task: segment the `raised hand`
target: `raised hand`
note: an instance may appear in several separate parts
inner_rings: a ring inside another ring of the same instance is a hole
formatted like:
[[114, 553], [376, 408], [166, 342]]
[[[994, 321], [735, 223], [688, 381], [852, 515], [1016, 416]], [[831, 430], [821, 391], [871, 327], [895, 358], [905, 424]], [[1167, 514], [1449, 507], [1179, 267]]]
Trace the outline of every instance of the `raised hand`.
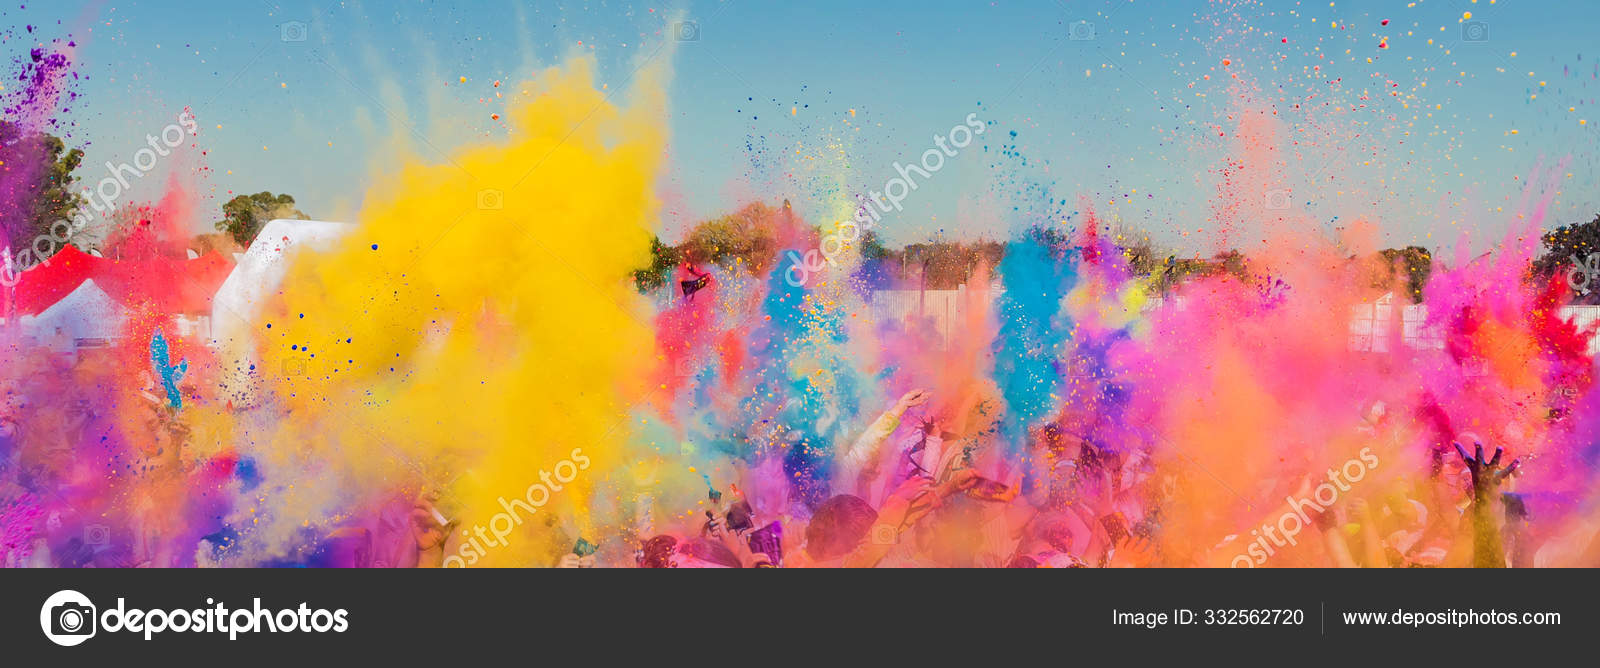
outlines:
[[770, 563], [770, 558], [763, 554], [759, 554], [752, 551], [745, 531], [732, 529], [728, 527], [725, 519], [716, 517], [708, 513], [710, 517], [705, 529], [709, 536], [718, 540], [738, 558], [742, 568], [754, 568], [760, 565]]
[[1374, 518], [1370, 503], [1366, 498], [1358, 497], [1351, 500], [1349, 504], [1350, 512], [1357, 521], [1364, 524], [1372, 521]]
[[1464, 447], [1459, 442], [1453, 445], [1471, 473], [1473, 488], [1472, 522], [1473, 530], [1473, 567], [1502, 568], [1506, 566], [1504, 545], [1501, 539], [1500, 530], [1492, 512], [1500, 505], [1492, 502], [1498, 487], [1503, 480], [1516, 472], [1520, 464], [1520, 458], [1504, 468], [1499, 466], [1505, 449], [1497, 447], [1491, 459], [1485, 460], [1482, 444], [1476, 442], [1473, 456], [1468, 456]]
[[898, 402], [902, 408], [908, 408], [917, 406], [926, 403], [931, 397], [931, 393], [923, 389], [913, 389], [901, 397]]
[[931, 479], [920, 476], [913, 476], [904, 482], [886, 498], [879, 510], [879, 522], [901, 529], [912, 521], [913, 510], [920, 510], [923, 514], [931, 508], [936, 485]]
[[441, 517], [432, 503], [432, 499], [428, 494], [418, 498], [411, 512], [411, 529], [416, 546], [423, 557], [424, 561], [442, 561], [443, 546], [454, 523], [447, 521], [443, 523], [439, 521]]
[[1157, 555], [1155, 541], [1149, 537], [1134, 535], [1129, 535], [1117, 545], [1108, 563], [1108, 567], [1149, 567], [1155, 560]]
[[1473, 484], [1473, 498], [1475, 503], [1481, 503], [1490, 498], [1494, 491], [1504, 479], [1516, 473], [1519, 469], [1521, 458], [1514, 460], [1508, 465], [1502, 468], [1500, 464], [1504, 451], [1504, 447], [1497, 447], [1492, 457], [1488, 461], [1484, 461], [1484, 450], [1481, 442], [1475, 442], [1474, 455], [1470, 456], [1459, 442], [1454, 442], [1454, 447], [1470, 471]]

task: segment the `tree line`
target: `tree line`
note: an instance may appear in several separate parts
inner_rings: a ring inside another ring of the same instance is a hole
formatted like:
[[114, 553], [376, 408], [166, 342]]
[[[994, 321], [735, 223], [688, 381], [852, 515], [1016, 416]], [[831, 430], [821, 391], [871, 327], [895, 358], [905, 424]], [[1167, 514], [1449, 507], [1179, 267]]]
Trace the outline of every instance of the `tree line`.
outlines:
[[[59, 221], [73, 221], [88, 203], [81, 194], [83, 180], [75, 174], [83, 164], [84, 152], [79, 148], [68, 149], [61, 138], [46, 133], [26, 132], [15, 122], [0, 120], [0, 224], [0, 245], [11, 248], [13, 255], [26, 248], [45, 251], [34, 242], [43, 235], [60, 234]], [[202, 250], [241, 251], [249, 246], [266, 222], [276, 218], [307, 219], [291, 195], [265, 192], [237, 195], [222, 206], [222, 217], [212, 225], [218, 235], [200, 235], [191, 241]], [[90, 235], [87, 229], [73, 229], [66, 242], [84, 251], [97, 250], [111, 235]], [[112, 222], [134, 218], [141, 205], [130, 202], [107, 215]], [[59, 246], [53, 245], [38, 259], [45, 260], [59, 250]]]
[[[655, 291], [670, 281], [677, 266], [714, 264], [729, 270], [742, 269], [758, 277], [779, 260], [780, 223], [793, 218], [787, 200], [780, 208], [757, 202], [732, 213], [703, 221], [691, 228], [678, 245], [670, 245], [657, 236], [652, 238], [650, 264], [635, 271], [635, 283], [641, 292]], [[932, 290], [946, 290], [968, 285], [979, 266], [996, 267], [1005, 254], [1006, 244], [996, 240], [926, 240], [891, 249], [874, 231], [865, 232], [857, 244], [864, 263], [885, 278], [902, 285], [913, 285]], [[1133, 273], [1148, 278], [1159, 292], [1166, 293], [1192, 278], [1223, 274], [1251, 284], [1265, 278], [1254, 271], [1247, 256], [1235, 249], [1204, 257], [1183, 257], [1157, 246], [1145, 235], [1125, 232], [1113, 235], [1113, 245], [1120, 250]], [[1349, 258], [1366, 262], [1371, 287], [1404, 293], [1413, 303], [1420, 303], [1432, 268], [1433, 254], [1424, 247], [1388, 248], [1367, 258]], [[1074, 242], [1060, 229], [1038, 229], [1030, 231], [1043, 243], [1067, 249]], [[1548, 253], [1536, 267], [1567, 266]], [[1553, 238], [1568, 239], [1572, 234], [1565, 227], [1546, 235], [1548, 244]], [[1600, 228], [1600, 217], [1589, 225], [1591, 238]], [[813, 234], [819, 238], [825, 231], [812, 227]]]
[[[86, 204], [76, 172], [82, 165], [85, 153], [50, 134], [26, 132], [14, 122], [0, 120], [0, 220], [4, 224], [0, 241], [15, 252], [28, 247], [60, 221], [74, 219]], [[779, 261], [781, 231], [797, 227], [789, 201], [777, 206], [756, 202], [728, 214], [705, 220], [690, 229], [680, 244], [669, 245], [657, 236], [652, 238], [650, 263], [634, 272], [635, 283], [642, 292], [665, 286], [679, 264], [712, 264], [761, 276]], [[952, 289], [968, 284], [978, 266], [994, 267], [1004, 255], [1005, 243], [993, 240], [929, 240], [891, 249], [874, 231], [865, 231], [857, 242], [863, 260], [887, 278], [932, 289]], [[1146, 235], [1122, 234], [1115, 241], [1134, 273], [1150, 278], [1162, 293], [1194, 277], [1226, 274], [1248, 282], [1257, 280], [1245, 255], [1235, 249], [1205, 257], [1182, 257], [1157, 247]], [[221, 206], [221, 218], [212, 225], [218, 234], [197, 236], [192, 243], [204, 250], [241, 251], [250, 245], [267, 221], [279, 218], [308, 219], [291, 195], [266, 191], [235, 196]], [[1546, 281], [1572, 270], [1600, 248], [1600, 218], [1599, 214], [1592, 221], [1562, 225], [1541, 235], [1545, 250], [1531, 266], [1529, 279]], [[1423, 300], [1422, 290], [1432, 270], [1432, 253], [1424, 247], [1389, 248], [1363, 260], [1372, 266], [1372, 287], [1400, 290], [1415, 304]], [[89, 252], [102, 240], [76, 235], [67, 242]], [[1600, 303], [1600, 289], [1576, 297], [1582, 303]], [[1039, 234], [1061, 236], [1060, 230], [1038, 230]], [[823, 231], [811, 228], [819, 239]], [[1050, 243], [1068, 243], [1062, 237]]]

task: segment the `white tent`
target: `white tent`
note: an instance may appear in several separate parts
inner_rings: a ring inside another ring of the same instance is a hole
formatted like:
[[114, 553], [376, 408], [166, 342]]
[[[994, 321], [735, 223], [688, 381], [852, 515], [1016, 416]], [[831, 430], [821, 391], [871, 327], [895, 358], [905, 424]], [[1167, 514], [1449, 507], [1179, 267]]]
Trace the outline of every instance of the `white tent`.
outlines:
[[71, 353], [78, 345], [91, 346], [105, 345], [119, 336], [126, 310], [91, 280], [85, 280], [79, 287], [36, 316], [20, 319], [25, 335], [59, 353]]
[[[1564, 319], [1569, 319], [1573, 321], [1580, 331], [1593, 325], [1596, 321], [1600, 321], [1600, 306], [1579, 305], [1563, 307], [1560, 311], [1560, 316]], [[1588, 353], [1594, 356], [1600, 356], [1600, 335], [1589, 338]]]
[[[240, 376], [247, 375], [256, 357], [252, 330], [268, 300], [277, 293], [295, 253], [302, 251], [321, 252], [332, 250], [340, 239], [355, 228], [350, 224], [318, 221], [275, 219], [265, 225], [214, 296], [211, 323], [213, 345], [217, 347], [222, 368]], [[249, 382], [228, 382], [234, 389], [248, 386]], [[245, 381], [243, 377], [234, 377], [235, 381]]]

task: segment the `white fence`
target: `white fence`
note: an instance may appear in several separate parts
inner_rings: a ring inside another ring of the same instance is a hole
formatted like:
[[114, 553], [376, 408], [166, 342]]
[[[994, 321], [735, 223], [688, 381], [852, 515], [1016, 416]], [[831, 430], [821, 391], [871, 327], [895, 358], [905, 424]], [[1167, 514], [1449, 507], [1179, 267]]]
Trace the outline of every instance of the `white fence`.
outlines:
[[[1386, 296], [1375, 303], [1352, 306], [1349, 334], [1349, 348], [1356, 351], [1371, 352], [1388, 352], [1393, 338], [1393, 328], [1397, 321], [1401, 328], [1401, 342], [1408, 348], [1418, 350], [1443, 348], [1444, 336], [1437, 328], [1428, 326], [1426, 305], [1400, 305], [1400, 318], [1396, 321], [1392, 296]], [[1559, 310], [1561, 319], [1572, 321], [1580, 331], [1600, 320], [1600, 306], [1567, 306]], [[1600, 336], [1590, 336], [1587, 351], [1590, 356], [1600, 356]]]
[[[964, 322], [962, 315], [964, 303], [969, 297], [968, 291], [963, 289], [950, 290], [879, 290], [872, 293], [869, 307], [874, 322], [903, 322], [907, 319], [931, 319], [931, 324], [940, 337], [941, 346], [949, 347], [953, 335]], [[1000, 294], [1000, 290], [990, 290], [987, 299], [993, 299]]]
[[[1585, 328], [1600, 320], [1600, 306], [1568, 306], [1560, 310], [1562, 318], [1572, 320], [1578, 327], [1580, 331]], [[1589, 339], [1588, 351], [1591, 356], [1600, 356], [1600, 336], [1594, 336]]]
[[[1407, 304], [1396, 305], [1391, 294], [1374, 302], [1351, 307], [1348, 348], [1354, 351], [1388, 353], [1392, 344], [1394, 326], [1400, 327], [1400, 343], [1412, 350], [1438, 350], [1444, 347], [1444, 336], [1437, 328], [1427, 326], [1427, 305]], [[871, 294], [870, 311], [875, 322], [902, 321], [908, 318], [928, 318], [945, 346], [949, 345], [952, 334], [965, 323], [962, 313], [967, 297], [967, 290], [880, 290]], [[1561, 318], [1572, 320], [1580, 330], [1600, 320], [1600, 306], [1569, 306], [1561, 309]], [[1591, 356], [1600, 356], [1600, 336], [1590, 337], [1588, 351]], [[1147, 310], [1161, 307], [1162, 300], [1154, 297], [1147, 305]], [[994, 289], [988, 291], [987, 299], [993, 299], [1002, 291]]]
[[[1388, 352], [1393, 338], [1393, 327], [1396, 323], [1396, 307], [1393, 303], [1393, 294], [1388, 294], [1374, 303], [1351, 306], [1349, 333], [1349, 350], [1371, 352]], [[1427, 324], [1427, 310], [1425, 305], [1407, 304], [1398, 307], [1402, 344], [1413, 350], [1442, 349], [1444, 345], [1444, 337], [1438, 329]]]

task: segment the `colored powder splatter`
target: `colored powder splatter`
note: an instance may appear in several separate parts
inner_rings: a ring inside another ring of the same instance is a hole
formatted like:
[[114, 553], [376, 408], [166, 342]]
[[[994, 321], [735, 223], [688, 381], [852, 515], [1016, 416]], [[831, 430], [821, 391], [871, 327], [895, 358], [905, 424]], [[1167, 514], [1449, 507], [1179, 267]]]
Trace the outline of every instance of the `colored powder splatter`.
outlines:
[[20, 497], [0, 507], [0, 565], [15, 566], [22, 564], [31, 555], [35, 538], [41, 533], [38, 526], [42, 511], [32, 496], [25, 494]]
[[150, 346], [150, 356], [154, 371], [160, 380], [170, 406], [173, 410], [182, 409], [182, 396], [177, 384], [181, 381], [188, 368], [187, 360], [182, 360], [176, 365], [170, 364], [170, 354], [166, 340], [159, 328], [151, 339]]
[[[1215, 133], [1222, 151], [1205, 236], [1220, 254], [1204, 264], [1175, 257], [1138, 266], [1135, 249], [1112, 239], [1086, 200], [1075, 209], [1029, 177], [1017, 130], [995, 148], [1013, 205], [991, 227], [1015, 231], [994, 268], [979, 260], [958, 294], [930, 296], [889, 261], [854, 257], [797, 288], [787, 278], [820, 234], [790, 206], [745, 205], [729, 219], [761, 231], [764, 245], [736, 263], [696, 257], [652, 296], [633, 289], [633, 271], [651, 265], [651, 230], [660, 212], [654, 189], [665, 146], [661, 70], [644, 69], [631, 106], [617, 106], [592, 83], [590, 60], [535, 76], [528, 100], [506, 112], [514, 140], [462, 148], [441, 165], [408, 160], [366, 195], [358, 230], [331, 252], [300, 251], [278, 296], [255, 329], [263, 402], [246, 408], [217, 400], [215, 359], [195, 337], [166, 337], [190, 301], [182, 235], [194, 218], [196, 188], [175, 180], [155, 206], [124, 208], [94, 273], [128, 310], [120, 342], [70, 365], [40, 349], [0, 361], [4, 381], [26, 384], [25, 429], [0, 453], [52, 496], [22, 495], [0, 510], [0, 559], [23, 560], [41, 537], [58, 565], [135, 565], [125, 550], [84, 536], [139, 536], [154, 565], [413, 566], [416, 514], [448, 526], [446, 560], [465, 565], [546, 565], [583, 535], [604, 543], [696, 528], [711, 490], [731, 489], [764, 516], [803, 521], [818, 504], [843, 491], [880, 499], [885, 489], [842, 479], [839, 458], [899, 396], [921, 387], [933, 399], [889, 424], [875, 462], [902, 472], [913, 444], [946, 437], [986, 475], [1011, 482], [1023, 472], [1032, 509], [1065, 515], [1091, 501], [1102, 529], [1120, 515], [1154, 535], [1163, 565], [1235, 566], [1291, 498], [1320, 500], [1340, 473], [1361, 498], [1455, 513], [1467, 493], [1447, 453], [1458, 439], [1504, 445], [1528, 465], [1514, 484], [1552, 534], [1600, 521], [1600, 453], [1592, 336], [1559, 314], [1570, 293], [1560, 279], [1528, 280], [1553, 191], [1532, 186], [1494, 253], [1475, 255], [1465, 237], [1435, 260], [1413, 306], [1376, 256], [1382, 220], [1349, 219], [1333, 234], [1296, 205], [1287, 177], [1305, 167], [1283, 152], [1281, 121], [1248, 80], [1233, 78], [1237, 107]], [[1004, 559], [1015, 545], [981, 535], [997, 523], [968, 503], [932, 520], [910, 563], [969, 565], [950, 545]], [[67, 91], [67, 57], [36, 50], [7, 106], [34, 133], [50, 126]], [[11, 141], [1, 205], [18, 212], [40, 178], [39, 146]], [[1330, 566], [1323, 536], [1301, 527], [1270, 564]], [[785, 171], [753, 139], [754, 172]], [[1109, 554], [1101, 538], [1084, 529], [1077, 552]], [[1371, 328], [1352, 330], [1352, 313], [1365, 313]], [[823, 200], [845, 190], [833, 178]]]
[[995, 380], [1005, 401], [1004, 417], [1000, 420], [1001, 436], [1016, 449], [1026, 440], [1028, 431], [1055, 410], [1061, 400], [1057, 393], [1060, 380], [1059, 361], [1072, 330], [1072, 324], [1062, 312], [1063, 300], [1075, 280], [1073, 251], [1040, 232], [1007, 246], [1007, 252], [997, 269], [1005, 290], [996, 301], [995, 311], [1000, 323], [998, 335], [994, 343], [995, 361]]
[[[248, 450], [262, 475], [260, 522], [243, 540], [270, 552], [296, 540], [299, 526], [334, 523], [344, 508], [368, 506], [398, 491], [412, 497], [424, 488], [441, 491], [440, 513], [459, 523], [463, 536], [485, 526], [507, 538], [483, 546], [482, 565], [528, 565], [555, 541], [547, 530], [546, 519], [573, 518], [582, 526], [596, 486], [605, 472], [624, 466], [617, 447], [635, 427], [626, 419], [630, 404], [644, 397], [654, 345], [647, 307], [631, 288], [632, 270], [646, 264], [655, 203], [649, 186], [659, 166], [663, 137], [660, 122], [645, 111], [660, 105], [660, 71], [645, 71], [634, 110], [615, 107], [590, 85], [591, 62], [541, 72], [527, 88], [537, 94], [505, 116], [519, 131], [511, 144], [468, 147], [445, 165], [407, 164], [369, 193], [359, 229], [338, 252], [301, 256], [284, 285], [280, 305], [267, 319], [282, 326], [260, 330], [263, 367], [279, 368], [302, 344], [311, 351], [305, 376], [278, 380], [275, 389], [284, 419], [249, 435], [256, 445]], [[502, 207], [487, 210], [476, 205], [485, 188], [503, 192]]]

